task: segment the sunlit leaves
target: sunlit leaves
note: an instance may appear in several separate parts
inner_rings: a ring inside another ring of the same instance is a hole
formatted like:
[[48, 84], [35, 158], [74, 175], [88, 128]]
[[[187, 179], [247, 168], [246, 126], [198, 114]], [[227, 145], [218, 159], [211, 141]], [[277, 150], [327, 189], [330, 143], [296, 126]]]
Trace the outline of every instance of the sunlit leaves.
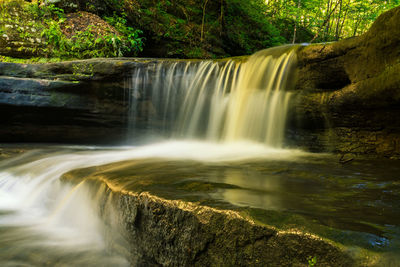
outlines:
[[319, 32], [318, 41], [328, 41], [337, 40], [354, 36], [359, 35], [365, 32], [381, 13], [396, 6], [400, 5], [400, 0], [389, 0], [385, 1], [379, 0], [266, 0], [268, 7], [267, 14], [273, 18], [278, 19], [290, 19], [295, 21], [296, 25], [308, 29], [315, 34]]

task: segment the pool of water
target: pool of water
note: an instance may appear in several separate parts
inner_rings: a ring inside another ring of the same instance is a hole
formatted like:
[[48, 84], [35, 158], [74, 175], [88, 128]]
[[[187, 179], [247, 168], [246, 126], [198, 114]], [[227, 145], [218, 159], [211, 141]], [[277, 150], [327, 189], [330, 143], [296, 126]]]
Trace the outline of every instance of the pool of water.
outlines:
[[0, 260], [1, 266], [28, 265], [78, 265], [123, 266], [128, 265], [129, 252], [125, 248], [125, 239], [116, 232], [109, 234], [98, 216], [95, 198], [85, 186], [74, 187], [85, 179], [106, 179], [115, 186], [136, 192], [146, 191], [168, 199], [181, 199], [223, 209], [234, 209], [260, 223], [274, 226], [283, 229], [296, 229], [317, 234], [339, 244], [366, 263], [378, 266], [400, 266], [400, 165], [398, 161], [357, 159], [342, 165], [337, 156], [326, 154], [312, 154], [299, 151], [274, 149], [248, 143], [236, 144], [215, 144], [196, 142], [165, 142], [148, 146], [115, 148], [50, 146], [34, 147], [25, 146], [3, 147], [3, 159], [0, 163]]

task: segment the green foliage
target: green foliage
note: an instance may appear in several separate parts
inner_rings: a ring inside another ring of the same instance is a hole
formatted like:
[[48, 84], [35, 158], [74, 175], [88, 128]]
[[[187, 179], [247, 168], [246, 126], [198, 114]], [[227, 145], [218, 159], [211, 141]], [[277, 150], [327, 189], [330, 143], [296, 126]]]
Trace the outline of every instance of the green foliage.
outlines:
[[[216, 1], [206, 0], [103, 0], [70, 0], [60, 1], [56, 4], [39, 5], [20, 0], [0, 0], [0, 36], [15, 37], [10, 34], [11, 29], [2, 26], [8, 24], [17, 24], [16, 33], [21, 40], [34, 40], [34, 48], [30, 48], [38, 55], [42, 52], [48, 57], [76, 58], [134, 56], [141, 53], [146, 56], [196, 58], [208, 58], [234, 56], [248, 54], [269, 47], [292, 42], [332, 41], [363, 34], [380, 13], [400, 4], [400, 0], [248, 0], [220, 0]], [[66, 16], [64, 11], [71, 12], [83, 10], [97, 14], [116, 29], [99, 35], [94, 28], [89, 28], [71, 31], [73, 35], [65, 36], [65, 22]], [[24, 8], [20, 24], [13, 16], [13, 9]], [[35, 43], [39, 36], [46, 41], [41, 43]], [[31, 32], [25, 28], [36, 28], [37, 32]], [[143, 51], [145, 39], [147, 51]]]
[[66, 48], [66, 43], [67, 41], [65, 37], [60, 28], [60, 24], [61, 20], [59, 22], [51, 20], [45, 20], [45, 24], [48, 26], [42, 31], [41, 36], [45, 38], [46, 38], [48, 44], [52, 45], [55, 49], [65, 50]]
[[382, 12], [397, 6], [400, 4], [400, 0], [390, 0], [386, 1], [376, 0], [267, 0], [267, 6], [266, 13], [271, 20], [283, 31], [285, 36], [288, 41], [303, 42], [308, 42], [313, 39], [304, 30], [308, 31], [315, 37], [316, 41], [333, 41], [359, 35], [365, 32]]
[[132, 53], [136, 54], [143, 50], [143, 38], [139, 37], [143, 32], [140, 30], [127, 26], [126, 13], [121, 13], [121, 16], [118, 16], [114, 11], [114, 15], [111, 17], [104, 17], [105, 21], [116, 28], [116, 30], [125, 36], [125, 39], [122, 39], [117, 36], [113, 36], [114, 40], [108, 38], [105, 42], [111, 42], [114, 47], [116, 43], [120, 46], [121, 54]]
[[[250, 54], [258, 50], [281, 44], [295, 42], [309, 42], [316, 36], [315, 41], [330, 41], [344, 38], [363, 33], [380, 13], [399, 4], [399, 0], [380, 1], [376, 0], [245, 0], [220, 0], [216, 1], [194, 0], [157, 1], [153, 0], [125, 0], [119, 2], [124, 4], [114, 9], [119, 15], [126, 11], [127, 16], [122, 15], [122, 17], [143, 30], [143, 33], [146, 37], [147, 46], [151, 49], [151, 56], [156, 56], [179, 57], [223, 57], [233, 55]], [[115, 26], [119, 23], [111, 23]]]
[[225, 26], [229, 42], [236, 43], [238, 51], [233, 52], [233, 54], [237, 54], [241, 50], [248, 54], [252, 53], [258, 50], [265, 48], [282, 44], [287, 41], [281, 36], [279, 31], [267, 18], [261, 11], [267, 9], [263, 0], [251, 0], [247, 1], [235, 0], [227, 0], [226, 5]]
[[[32, 48], [39, 53], [47, 57], [66, 58], [114, 57], [135, 55], [143, 49], [143, 38], [140, 37], [141, 31], [128, 26], [127, 25], [126, 15], [109, 17], [108, 20], [114, 26], [118, 32], [109, 30], [105, 33], [99, 34], [93, 26], [87, 27], [80, 31], [72, 31], [72, 36], [68, 37], [64, 34], [63, 28], [69, 27], [66, 23], [67, 18], [62, 9], [52, 4], [48, 5], [40, 5], [17, 0], [9, 0], [4, 4], [0, 4], [0, 12], [5, 15], [0, 17], [0, 24], [10, 24], [12, 26], [10, 31], [17, 32], [19, 38], [25, 42], [36, 42], [38, 37], [42, 40], [38, 47]], [[19, 26], [19, 21], [11, 16], [18, 9], [18, 14], [23, 22]], [[1, 34], [8, 33], [5, 29]], [[24, 21], [27, 25], [23, 25]], [[13, 37], [15, 40], [15, 33]]]
[[185, 54], [189, 57], [187, 58], [201, 58], [203, 55], [203, 51], [202, 49], [198, 47], [195, 47], [191, 49]]
[[317, 263], [317, 258], [316, 256], [312, 257], [311, 256], [307, 259], [308, 261], [308, 266], [310, 267], [314, 267]]
[[[48, 21], [48, 28], [43, 33], [50, 45], [52, 46], [54, 55], [61, 57], [86, 58], [97, 57], [117, 57], [134, 54], [135, 55], [142, 50], [143, 45], [142, 38], [138, 37], [141, 32], [130, 27], [126, 26], [126, 18], [116, 16], [112, 17], [107, 17], [106, 19], [110, 24], [114, 26], [121, 35], [116, 34], [111, 32], [102, 36], [95, 36], [92, 26], [87, 27], [85, 31], [76, 31], [72, 37], [68, 39], [62, 32], [60, 26], [65, 20], [61, 17], [58, 22], [52, 21]], [[57, 12], [56, 14], [58, 17], [61, 12]], [[55, 10], [59, 11], [60, 9]]]
[[47, 18], [56, 17], [61, 18], [65, 17], [64, 10], [55, 6], [56, 5], [52, 4], [40, 6], [37, 4], [30, 4], [25, 6], [26, 11], [30, 14], [34, 16], [36, 18]]
[[99, 37], [96, 39], [90, 27], [89, 27], [84, 31], [77, 31], [70, 39], [67, 39], [58, 26], [50, 27], [43, 32], [45, 34], [48, 43], [52, 49], [51, 51], [54, 56], [66, 58], [81, 58], [104, 57], [116, 57], [123, 56], [123, 50], [125, 46], [125, 41], [122, 37], [112, 33]]
[[161, 54], [157, 56], [196, 58], [213, 57], [224, 57], [234, 55], [250, 54], [258, 50], [285, 43], [285, 39], [280, 36], [279, 30], [270, 23], [263, 12], [265, 5], [262, 0], [252, 0], [248, 1], [236, 0], [211, 1], [197, 0], [156, 1], [149, 0], [138, 1], [138, 8], [128, 13], [135, 23], [141, 27], [147, 37], [147, 45], [157, 48], [152, 50]]

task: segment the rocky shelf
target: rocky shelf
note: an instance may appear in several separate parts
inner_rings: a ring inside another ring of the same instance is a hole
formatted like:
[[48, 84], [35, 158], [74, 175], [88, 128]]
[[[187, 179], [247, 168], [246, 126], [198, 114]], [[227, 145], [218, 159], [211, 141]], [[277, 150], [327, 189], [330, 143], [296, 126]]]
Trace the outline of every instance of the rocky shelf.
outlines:
[[[165, 199], [149, 192], [138, 192], [123, 189], [109, 180], [92, 177], [87, 177], [85, 182], [90, 184], [101, 197], [99, 206], [105, 209], [111, 204], [113, 211], [113, 218], [108, 218], [105, 210], [100, 211], [109, 225], [116, 222], [124, 231], [129, 243], [130, 263], [134, 266], [162, 265], [169, 266], [308, 266], [309, 260], [315, 257], [321, 266], [357, 266], [356, 260], [336, 244], [312, 234], [303, 232], [297, 229], [283, 231], [271, 226], [259, 223], [244, 215], [234, 210], [214, 208], [203, 205], [199, 203], [182, 200]], [[65, 174], [63, 179], [71, 181], [71, 174]]]
[[[353, 186], [348, 177], [358, 169], [360, 165], [344, 168], [329, 157], [321, 162], [321, 158], [312, 164], [312, 158], [307, 158], [306, 162], [257, 162], [211, 163], [183, 160], [162, 159], [128, 160], [104, 165], [72, 170], [61, 177], [64, 182], [88, 186], [98, 202], [99, 211], [107, 225], [118, 225], [128, 239], [130, 260], [134, 266], [143, 266], [147, 264], [174, 266], [308, 266], [308, 260], [316, 258], [319, 266], [383, 266], [390, 263], [390, 251], [397, 237], [393, 237], [393, 244], [385, 248], [379, 245], [379, 236], [384, 235], [372, 225], [379, 223], [373, 215], [363, 218], [368, 224], [359, 221], [358, 211], [373, 214], [379, 211], [381, 206], [360, 211], [371, 192], [348, 192]], [[373, 175], [386, 175], [383, 170], [392, 170], [392, 174], [399, 170], [391, 160], [385, 160]], [[322, 187], [319, 173], [331, 177], [332, 183], [325, 180]], [[359, 201], [360, 207], [344, 208], [354, 201]], [[377, 239], [375, 248], [371, 243], [375, 234]], [[380, 218], [391, 216], [383, 213]], [[358, 164], [372, 164], [359, 161]], [[345, 168], [349, 173], [343, 173]]]

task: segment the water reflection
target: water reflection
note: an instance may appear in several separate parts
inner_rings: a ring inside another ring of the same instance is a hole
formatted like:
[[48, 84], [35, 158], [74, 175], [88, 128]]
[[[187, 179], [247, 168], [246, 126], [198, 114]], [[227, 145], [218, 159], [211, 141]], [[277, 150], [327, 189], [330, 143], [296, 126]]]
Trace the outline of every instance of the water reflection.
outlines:
[[[400, 184], [398, 180], [400, 166], [394, 161], [356, 161], [346, 165], [339, 164], [334, 156], [308, 154], [297, 151], [279, 150], [248, 144], [229, 145], [194, 142], [167, 142], [137, 148], [99, 149], [52, 147], [41, 150], [30, 151], [20, 157], [0, 162], [0, 265], [41, 265], [60, 261], [68, 265], [84, 266], [97, 264], [111, 266], [127, 265], [127, 252], [120, 248], [125, 246], [121, 233], [106, 234], [103, 219], [99, 217], [98, 207], [104, 194], [104, 188], [92, 188], [87, 185], [88, 179], [106, 179], [116, 189], [132, 190], [138, 192], [147, 191], [168, 199], [181, 199], [198, 202], [215, 207], [235, 209], [245, 212], [258, 221], [280, 227], [297, 227], [321, 235], [350, 247], [358, 247], [391, 253], [385, 258], [398, 259], [400, 243]], [[116, 218], [113, 209], [109, 208], [105, 213], [110, 218]], [[75, 187], [65, 182], [72, 181]]]
[[[215, 193], [210, 194], [213, 198], [224, 200], [239, 206], [247, 206], [275, 210], [281, 210], [285, 208], [282, 205], [283, 200], [281, 198], [282, 196], [276, 193], [282, 191], [280, 181], [274, 177], [263, 176], [258, 173], [252, 173], [248, 170], [227, 169], [221, 179], [215, 179], [214, 182], [218, 183], [223, 183], [240, 187], [233, 189], [220, 189]], [[213, 180], [212, 176], [209, 180]]]

